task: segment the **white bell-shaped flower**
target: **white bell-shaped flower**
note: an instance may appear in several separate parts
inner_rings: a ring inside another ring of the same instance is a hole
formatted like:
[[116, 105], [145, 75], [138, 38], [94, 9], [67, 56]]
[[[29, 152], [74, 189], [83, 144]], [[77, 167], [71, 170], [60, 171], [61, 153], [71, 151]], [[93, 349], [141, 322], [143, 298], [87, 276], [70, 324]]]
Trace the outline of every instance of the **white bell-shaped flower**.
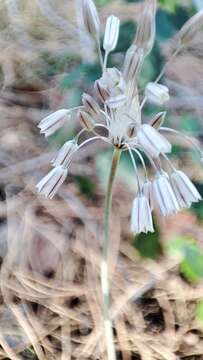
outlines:
[[194, 185], [185, 173], [179, 170], [177, 170], [172, 173], [170, 177], [171, 183], [180, 207], [186, 207], [186, 208], [190, 207], [193, 202], [197, 202], [201, 200], [201, 196], [198, 191]]
[[40, 193], [46, 197], [44, 198], [48, 198], [52, 199], [59, 189], [61, 185], [62, 185], [66, 178], [68, 173], [68, 170], [63, 168], [62, 166], [58, 166], [50, 171], [36, 186], [39, 192]]
[[170, 183], [168, 177], [164, 172], [157, 174], [156, 178], [153, 182], [153, 194], [154, 206], [159, 208], [159, 209], [163, 216], [165, 216], [177, 213], [180, 209], [180, 207], [177, 200]]
[[131, 219], [131, 229], [133, 233], [138, 234], [142, 232], [146, 233], [148, 232], [152, 232], [154, 231], [152, 217], [149, 203], [146, 197], [142, 195], [140, 195], [134, 199], [132, 210]]

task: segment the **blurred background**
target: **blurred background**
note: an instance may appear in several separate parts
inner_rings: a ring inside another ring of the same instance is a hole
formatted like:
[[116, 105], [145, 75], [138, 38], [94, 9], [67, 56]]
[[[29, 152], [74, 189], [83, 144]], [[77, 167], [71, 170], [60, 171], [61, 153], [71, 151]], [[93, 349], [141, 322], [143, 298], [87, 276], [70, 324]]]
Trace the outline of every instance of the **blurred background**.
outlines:
[[[80, 27], [79, 0], [0, 0], [0, 181], [0, 250], [1, 268], [0, 327], [0, 359], [95, 359], [105, 359], [102, 331], [101, 301], [99, 280], [100, 248], [102, 237], [103, 206], [105, 189], [112, 152], [105, 144], [96, 143], [83, 149], [71, 166], [69, 175], [59, 194], [52, 201], [43, 199], [36, 193], [35, 184], [48, 172], [53, 153], [79, 130], [79, 125], [75, 118], [71, 119], [66, 128], [47, 139], [40, 135], [37, 125], [42, 118], [55, 110], [80, 105], [82, 92], [93, 94], [93, 83], [100, 75], [100, 68], [94, 46]], [[114, 191], [111, 239], [112, 312], [115, 326], [115, 337], [118, 359], [129, 360], [174, 359], [197, 360], [203, 359], [203, 202], [166, 219], [155, 215], [156, 233], [133, 237], [130, 231], [130, 216], [132, 201], [135, 194], [135, 180], [129, 157], [123, 154]], [[163, 81], [170, 89], [171, 99], [167, 106], [167, 125], [194, 135], [199, 146], [203, 140], [203, 37], [201, 32], [184, 52], [180, 53], [168, 68]], [[139, 88], [143, 89], [147, 82], [154, 80], [173, 51], [173, 37], [183, 24], [203, 6], [203, 0], [158, 0], [157, 33], [154, 49], [145, 61]], [[134, 0], [95, 0], [103, 25], [108, 15], [114, 14], [121, 19], [120, 39], [116, 50], [111, 54], [109, 65], [121, 68], [125, 53], [134, 40], [137, 21], [143, 2]], [[172, 137], [175, 144], [170, 159], [192, 178], [199, 191], [203, 196], [202, 167], [196, 154], [183, 142]], [[142, 117], [148, 119], [157, 110], [152, 106], [146, 106]]]

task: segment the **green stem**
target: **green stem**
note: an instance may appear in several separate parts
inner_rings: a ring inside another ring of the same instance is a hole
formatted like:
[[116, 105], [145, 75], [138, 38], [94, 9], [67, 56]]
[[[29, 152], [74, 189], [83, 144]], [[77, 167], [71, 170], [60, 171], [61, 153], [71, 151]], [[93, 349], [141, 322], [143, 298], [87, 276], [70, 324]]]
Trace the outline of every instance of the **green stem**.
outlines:
[[115, 148], [113, 154], [111, 168], [109, 176], [108, 184], [105, 202], [104, 223], [104, 238], [102, 250], [101, 275], [101, 282], [103, 306], [104, 325], [105, 337], [107, 353], [107, 360], [116, 360], [116, 354], [113, 339], [113, 330], [111, 318], [110, 313], [110, 293], [108, 263], [109, 244], [110, 224], [110, 219], [112, 204], [112, 190], [117, 168], [119, 163], [121, 152], [118, 148]]

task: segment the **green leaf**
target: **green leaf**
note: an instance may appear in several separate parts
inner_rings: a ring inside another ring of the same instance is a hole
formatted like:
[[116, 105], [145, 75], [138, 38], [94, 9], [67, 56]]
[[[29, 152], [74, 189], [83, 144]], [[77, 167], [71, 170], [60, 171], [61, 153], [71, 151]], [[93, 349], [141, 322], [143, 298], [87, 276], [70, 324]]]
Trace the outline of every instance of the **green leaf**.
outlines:
[[133, 243], [133, 244], [139, 253], [142, 257], [147, 258], [155, 259], [162, 254], [162, 250], [161, 245], [159, 240], [160, 238], [160, 233], [158, 228], [156, 226], [156, 228], [154, 233], [148, 233], [146, 234], [142, 233], [135, 237]]
[[202, 279], [203, 279], [203, 253], [202, 249], [199, 248], [197, 244], [194, 240], [190, 238], [179, 237], [169, 243], [168, 248], [167, 250], [170, 255], [177, 258], [181, 260], [180, 266], [180, 270], [183, 274], [189, 281], [196, 282]]
[[78, 182], [79, 188], [82, 194], [86, 195], [87, 197], [92, 198], [94, 197], [96, 191], [96, 187], [94, 182], [89, 178], [84, 176], [77, 176], [75, 177], [77, 184]]
[[175, 12], [176, 8], [176, 7], [178, 4], [179, 0], [159, 0], [159, 2], [163, 8], [164, 9], [170, 12]]
[[202, 302], [198, 302], [200, 303], [198, 304], [196, 314], [197, 312], [197, 318], [199, 322], [202, 329], [203, 329], [203, 301], [200, 301]]
[[[192, 204], [192, 207], [190, 209], [198, 218], [199, 220], [203, 220], [203, 203], [201, 200], [200, 202]], [[202, 196], [203, 192], [203, 184], [197, 183], [195, 183], [195, 185]]]

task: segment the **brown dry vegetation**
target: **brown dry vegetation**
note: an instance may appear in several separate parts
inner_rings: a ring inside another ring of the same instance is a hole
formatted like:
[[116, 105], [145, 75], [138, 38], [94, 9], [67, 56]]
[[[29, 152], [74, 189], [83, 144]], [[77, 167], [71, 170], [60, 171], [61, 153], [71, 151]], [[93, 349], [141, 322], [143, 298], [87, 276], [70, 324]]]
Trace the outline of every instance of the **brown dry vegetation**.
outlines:
[[[79, 42], [76, 36], [76, 24], [74, 20], [74, 2], [52, 1], [50, 9], [47, 0], [25, 1], [10, 0], [0, 2], [1, 20], [0, 53], [1, 79], [0, 164], [1, 201], [0, 210], [1, 219], [0, 226], [1, 285], [0, 320], [0, 359], [35, 359], [44, 360], [105, 359], [99, 276], [100, 256], [100, 243], [102, 239], [103, 204], [103, 189], [97, 181], [94, 158], [103, 148], [97, 144], [84, 150], [71, 167], [69, 179], [53, 201], [44, 200], [36, 194], [35, 183], [46, 173], [52, 154], [43, 138], [39, 134], [36, 126], [40, 119], [50, 111], [63, 105], [71, 93], [61, 91], [57, 85], [62, 73], [53, 76], [43, 75], [39, 72], [45, 66], [42, 54], [45, 48], [49, 54], [63, 55], [67, 51], [76, 54], [77, 62]], [[173, 360], [177, 359], [194, 360], [203, 359], [203, 335], [195, 315], [196, 304], [203, 296], [203, 284], [191, 284], [180, 276], [178, 261], [162, 255], [156, 260], [141, 260], [134, 248], [129, 230], [129, 219], [133, 193], [118, 181], [115, 187], [111, 235], [111, 312], [114, 323], [116, 348], [118, 359], [129, 360]], [[161, 239], [163, 246], [176, 234], [190, 234], [202, 244], [202, 226], [190, 212], [183, 212], [176, 217], [158, 221], [161, 231]], [[194, 73], [187, 73], [181, 65], [194, 63], [189, 55], [183, 55], [168, 72], [168, 81], [177, 89], [178, 83], [190, 89], [197, 80]], [[96, 193], [93, 200], [81, 195], [74, 180], [74, 175], [89, 175], [96, 185]], [[132, 4], [125, 6], [120, 2], [115, 1], [102, 10], [102, 18], [112, 12], [127, 18], [133, 11], [135, 15], [139, 8]], [[190, 173], [196, 172], [196, 180], [201, 178], [199, 167], [191, 168], [184, 159]], [[178, 111], [181, 102], [174, 98], [171, 102], [172, 111]], [[195, 61], [195, 69], [202, 74], [203, 64], [200, 58]], [[194, 89], [202, 101], [202, 85], [199, 81], [199, 88]], [[75, 65], [70, 61], [63, 70], [67, 71]], [[67, 19], [62, 22], [60, 18], [66, 12]], [[197, 116], [202, 117], [202, 109], [198, 108]], [[94, 60], [93, 50], [88, 54]]]

